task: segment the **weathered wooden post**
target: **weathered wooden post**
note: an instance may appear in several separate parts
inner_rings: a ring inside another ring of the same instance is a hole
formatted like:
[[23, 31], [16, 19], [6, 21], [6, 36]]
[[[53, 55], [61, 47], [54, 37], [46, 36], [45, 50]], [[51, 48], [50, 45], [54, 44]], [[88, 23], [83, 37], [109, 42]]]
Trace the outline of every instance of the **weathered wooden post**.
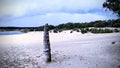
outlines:
[[45, 59], [46, 62], [51, 62], [51, 51], [49, 39], [49, 33], [48, 24], [45, 24], [44, 29], [44, 41], [43, 39], [44, 43], [44, 47]]

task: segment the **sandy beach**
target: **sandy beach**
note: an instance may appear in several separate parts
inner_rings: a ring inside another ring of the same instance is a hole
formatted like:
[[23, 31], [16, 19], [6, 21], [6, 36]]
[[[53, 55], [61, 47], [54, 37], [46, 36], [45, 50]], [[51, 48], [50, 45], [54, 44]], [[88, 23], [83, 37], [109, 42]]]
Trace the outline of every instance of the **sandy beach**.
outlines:
[[43, 50], [43, 32], [32, 32], [20, 34], [12, 35], [1, 35], [0, 38], [0, 68], [119, 68], [120, 66], [120, 33], [112, 33], [98, 34], [94, 34], [90, 33], [82, 34], [80, 32], [76, 32], [70, 33], [70, 31], [64, 31], [60, 33], [50, 33], [50, 40], [52, 55], [52, 62], [47, 64], [44, 63]]

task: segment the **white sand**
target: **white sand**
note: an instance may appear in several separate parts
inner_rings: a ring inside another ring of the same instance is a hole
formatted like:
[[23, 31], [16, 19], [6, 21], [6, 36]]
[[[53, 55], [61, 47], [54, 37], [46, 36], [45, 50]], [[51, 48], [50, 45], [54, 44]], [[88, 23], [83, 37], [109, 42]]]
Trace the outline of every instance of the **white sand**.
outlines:
[[[50, 33], [50, 38], [52, 53], [52, 62], [48, 64], [44, 64], [43, 57], [43, 32], [31, 32], [23, 34], [13, 35], [8, 35], [0, 36], [0, 66], [3, 68], [9, 66], [10, 68], [13, 66], [14, 68], [18, 67], [29, 68], [118, 68], [118, 67], [120, 64], [120, 33], [116, 33], [100, 34], [93, 34], [89, 33], [85, 34], [77, 33], [78, 32], [69, 33], [69, 31], [65, 31], [61, 33]], [[112, 42], [115, 42], [115, 44], [112, 44]]]

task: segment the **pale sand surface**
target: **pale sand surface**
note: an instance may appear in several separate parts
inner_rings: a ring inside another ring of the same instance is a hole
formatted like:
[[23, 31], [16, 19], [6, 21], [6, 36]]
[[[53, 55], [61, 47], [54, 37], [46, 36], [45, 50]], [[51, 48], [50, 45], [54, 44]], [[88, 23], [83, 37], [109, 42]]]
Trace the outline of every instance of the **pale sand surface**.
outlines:
[[[118, 68], [118, 67], [120, 64], [120, 33], [116, 33], [98, 34], [90, 34], [92, 33], [83, 34], [75, 32], [71, 33], [69, 31], [65, 31], [61, 33], [50, 33], [50, 38], [52, 53], [52, 62], [48, 64], [45, 64], [44, 62], [43, 49], [43, 32], [31, 32], [22, 34], [12, 35], [4, 35], [0, 36], [0, 68], [40, 68]], [[115, 42], [113, 45], [112, 42]]]

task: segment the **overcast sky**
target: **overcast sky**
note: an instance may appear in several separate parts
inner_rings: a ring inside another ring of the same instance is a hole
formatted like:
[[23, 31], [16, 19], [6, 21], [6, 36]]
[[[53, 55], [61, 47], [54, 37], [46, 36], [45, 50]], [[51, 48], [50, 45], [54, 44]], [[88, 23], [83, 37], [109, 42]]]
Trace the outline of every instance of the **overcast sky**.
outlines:
[[105, 11], [105, 10], [102, 6], [102, 5], [105, 0], [0, 0], [0, 26], [32, 26], [40, 26], [46, 23], [54, 25], [57, 25], [61, 23], [74, 22], [88, 22], [97, 20], [101, 20], [116, 19], [117, 17], [109, 11]]

